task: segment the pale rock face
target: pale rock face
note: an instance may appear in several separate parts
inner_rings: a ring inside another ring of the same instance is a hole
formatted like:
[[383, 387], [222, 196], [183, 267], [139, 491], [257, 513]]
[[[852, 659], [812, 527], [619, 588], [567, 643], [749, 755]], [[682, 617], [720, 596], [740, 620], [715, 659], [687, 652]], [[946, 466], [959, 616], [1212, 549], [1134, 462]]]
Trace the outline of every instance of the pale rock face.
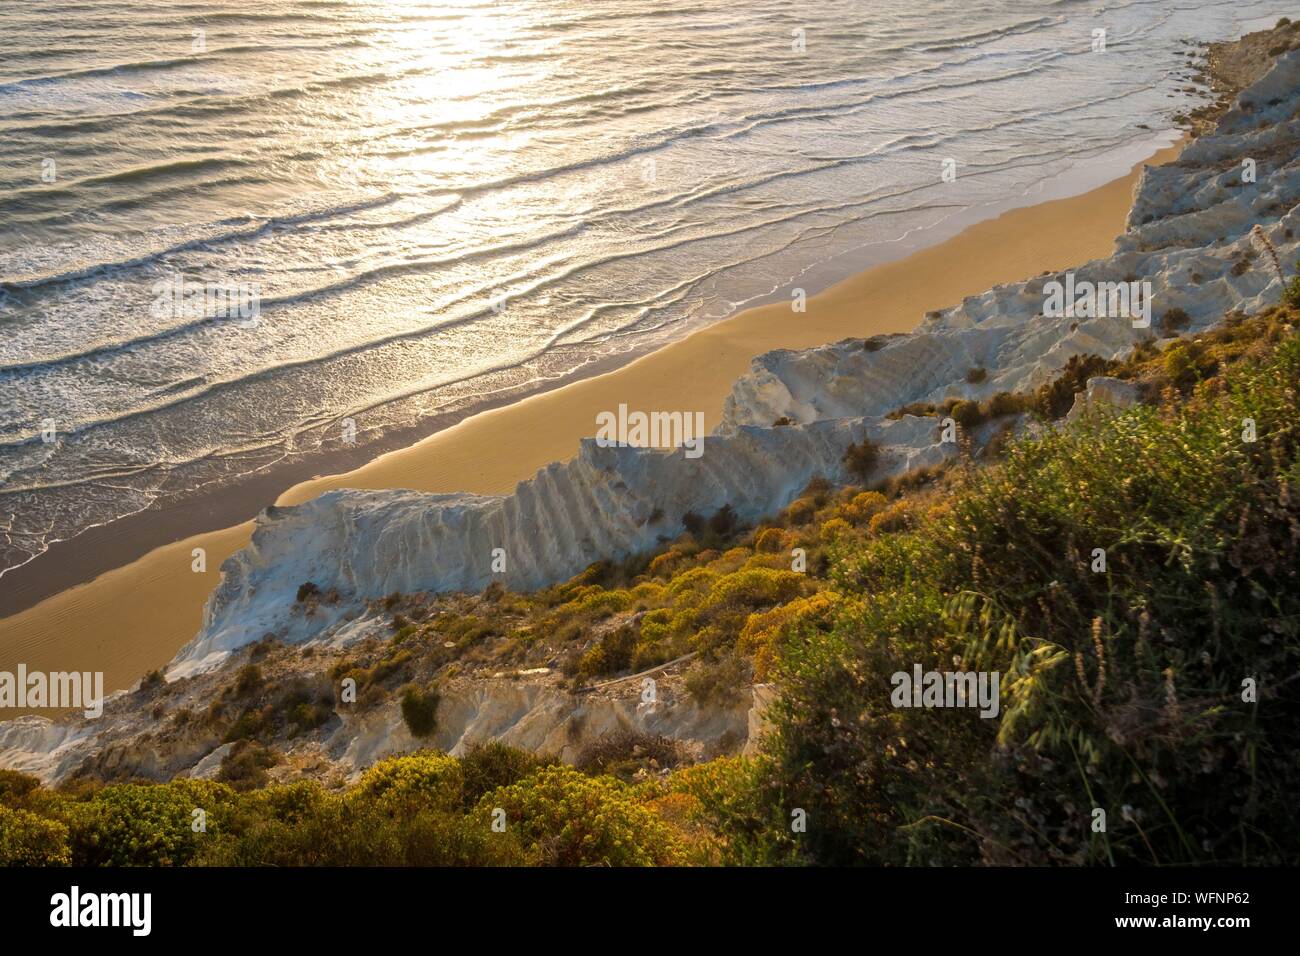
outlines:
[[1137, 403], [1139, 399], [1138, 388], [1132, 383], [1106, 376], [1098, 376], [1089, 379], [1083, 392], [1076, 396], [1074, 404], [1066, 416], [1067, 422], [1074, 421], [1088, 408], [1103, 405], [1119, 408], [1129, 407]]
[[0, 723], [0, 766], [36, 776], [46, 782], [60, 780], [75, 769], [94, 745], [98, 729], [94, 722], [81, 719], [51, 721], [44, 717], [29, 714]]
[[[207, 604], [203, 629], [169, 667], [168, 677], [188, 676], [216, 665], [232, 650], [272, 633], [288, 641], [329, 638], [362, 612], [359, 601], [398, 592], [478, 591], [496, 580], [518, 590], [535, 589], [576, 574], [595, 561], [645, 551], [682, 532], [681, 516], [690, 511], [706, 515], [729, 503], [741, 518], [754, 520], [789, 503], [816, 474], [844, 481], [841, 459], [848, 444], [866, 437], [893, 451], [880, 463], [881, 476], [937, 462], [956, 451], [952, 444], [937, 445], [932, 419], [910, 417], [899, 420], [832, 419], [789, 428], [743, 428], [706, 438], [703, 456], [689, 460], [683, 453], [624, 447], [601, 447], [587, 438], [573, 460], [548, 466], [507, 496], [433, 495], [407, 491], [336, 491], [296, 507], [270, 509], [260, 518], [251, 545], [223, 564], [223, 582]], [[297, 588], [308, 580], [323, 590], [336, 588], [350, 599], [305, 618], [294, 605]], [[505, 571], [493, 572], [494, 549], [504, 551]], [[657, 509], [665, 517], [651, 523]]]
[[204, 779], [211, 780], [216, 778], [220, 770], [223, 759], [235, 748], [235, 742], [223, 744], [212, 751], [187, 771], [183, 771], [177, 776], [195, 779]]
[[[858, 339], [802, 351], [775, 351], [756, 358], [728, 397], [720, 432], [725, 434], [742, 426], [764, 426], [784, 416], [802, 424], [829, 417], [875, 417], [914, 402], [937, 403], [948, 397], [982, 399], [1000, 391], [1027, 391], [1055, 378], [1072, 356], [1093, 353], [1109, 359], [1124, 355], [1139, 341], [1159, 332], [1159, 316], [1176, 307], [1188, 312], [1191, 332], [1214, 325], [1227, 310], [1253, 311], [1278, 302], [1282, 284], [1250, 232], [1258, 223], [1278, 251], [1283, 267], [1290, 270], [1300, 251], [1300, 115], [1300, 50], [1281, 57], [1271, 71], [1237, 99], [1259, 108], [1229, 110], [1215, 133], [1189, 143], [1177, 163], [1143, 169], [1125, 234], [1116, 241], [1116, 254], [1072, 269], [1076, 283], [1149, 279], [1154, 299], [1152, 329], [1134, 328], [1126, 318], [1044, 318], [1044, 285], [1063, 273], [996, 287], [922, 323], [915, 333], [893, 338], [878, 351], [867, 351]], [[1256, 183], [1243, 183], [1242, 159], [1254, 158]], [[984, 367], [987, 379], [975, 386], [964, 381], [968, 370]], [[1244, 271], [1233, 268], [1248, 254], [1255, 256]]]
[[[555, 676], [519, 680], [459, 678], [441, 686], [435, 734], [426, 739], [415, 738], [406, 726], [397, 699], [357, 714], [342, 705], [336, 717], [311, 735], [294, 740], [284, 752], [284, 768], [303, 762], [322, 771], [326, 777], [354, 779], [378, 760], [430, 747], [458, 756], [476, 744], [493, 740], [574, 763], [588, 746], [617, 731], [670, 737], [696, 760], [724, 753], [753, 753], [766, 726], [765, 712], [773, 696], [770, 684], [741, 689], [733, 701], [701, 706], [682, 690], [680, 678], [659, 677], [655, 702], [643, 701], [640, 681], [629, 680], [588, 692], [573, 693]], [[48, 785], [60, 784], [90, 760], [96, 773], [119, 772], [127, 777], [215, 779], [224, 759], [235, 747], [207, 731], [159, 740], [159, 723], [138, 707], [114, 706], [98, 721], [47, 719], [30, 715], [0, 724], [0, 765], [35, 775]], [[172, 705], [197, 710], [214, 695], [217, 684], [202, 683]], [[211, 681], [221, 675], [208, 674], [200, 680]]]
[[745, 691], [728, 705], [701, 707], [683, 694], [664, 687], [660, 700], [650, 705], [640, 700], [639, 687], [631, 686], [618, 693], [574, 695], [550, 681], [462, 680], [442, 689], [435, 734], [424, 741], [411, 737], [395, 701], [356, 719], [348, 719], [321, 745], [332, 761], [355, 776], [378, 760], [429, 746], [458, 757], [474, 745], [492, 740], [573, 764], [586, 747], [615, 732], [626, 731], [653, 736], [664, 735], [684, 746], [696, 759], [724, 752], [750, 752], [757, 744], [770, 694], [766, 684]]

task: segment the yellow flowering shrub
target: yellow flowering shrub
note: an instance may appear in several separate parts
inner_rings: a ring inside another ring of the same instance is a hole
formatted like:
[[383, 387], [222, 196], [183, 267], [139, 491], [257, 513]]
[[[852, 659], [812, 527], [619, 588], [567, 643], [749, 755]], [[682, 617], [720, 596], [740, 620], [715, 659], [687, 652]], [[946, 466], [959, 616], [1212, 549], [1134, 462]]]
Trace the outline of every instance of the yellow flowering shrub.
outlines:
[[685, 555], [681, 551], [669, 550], [653, 558], [648, 567], [648, 572], [653, 576], [668, 578], [676, 568], [680, 566], [685, 559]]
[[744, 568], [749, 569], [757, 568], [779, 570], [789, 570], [792, 562], [791, 554], [788, 550], [781, 553], [772, 554], [766, 553], [755, 554], [745, 563]]
[[454, 758], [437, 751], [427, 750], [408, 755], [388, 758], [377, 763], [364, 773], [353, 792], [355, 796], [371, 799], [394, 797], [413, 797], [437, 806], [452, 807], [460, 801], [463, 782], [459, 762]]
[[820, 591], [810, 596], [799, 598], [769, 610], [750, 614], [740, 634], [737, 646], [743, 652], [754, 655], [755, 680], [766, 681], [771, 675], [771, 668], [781, 641], [798, 627], [826, 619], [839, 600], [839, 595], [830, 591]]
[[673, 578], [669, 586], [669, 593], [676, 597], [680, 597], [690, 592], [701, 594], [707, 591], [719, 576], [718, 572], [708, 568], [695, 567]]
[[72, 863], [68, 842], [68, 828], [62, 822], [45, 818], [26, 809], [10, 809], [0, 803], [0, 866], [64, 866]]
[[787, 521], [792, 525], [799, 525], [806, 524], [812, 520], [816, 511], [816, 505], [810, 498], [800, 498], [791, 503], [786, 510]]
[[842, 512], [847, 520], [854, 524], [861, 524], [865, 523], [888, 507], [888, 500], [881, 492], [867, 491], [858, 494], [843, 507]]
[[793, 537], [781, 528], [770, 527], [760, 530], [755, 539], [755, 547], [756, 551], [772, 553], [784, 551], [788, 548], [787, 541]]
[[905, 530], [911, 523], [910, 507], [906, 499], [899, 499], [884, 510], [875, 515], [870, 519], [868, 527], [870, 532], [874, 534], [882, 534]]
[[832, 542], [841, 536], [851, 532], [852, 526], [842, 518], [837, 517], [829, 520], [822, 525], [819, 532], [820, 539], [824, 542]]
[[636, 600], [644, 602], [658, 602], [664, 598], [666, 589], [663, 585], [657, 582], [648, 581], [635, 585], [631, 590], [631, 594]]
[[646, 642], [655, 642], [660, 641], [668, 637], [670, 633], [670, 625], [673, 618], [673, 612], [671, 608], [659, 608], [648, 612], [642, 616], [640, 623], [641, 633], [641, 641]]
[[591, 777], [565, 765], [552, 765], [518, 782], [485, 795], [475, 810], [481, 826], [489, 827], [496, 810], [504, 810], [507, 831], [519, 835], [533, 864], [561, 866], [630, 866], [677, 865], [687, 862], [680, 836], [654, 811], [636, 800], [636, 793], [613, 777]]
[[800, 594], [806, 582], [805, 576], [792, 571], [766, 568], [747, 568], [720, 578], [712, 588], [704, 605], [706, 609], [714, 609], [722, 605], [733, 604], [756, 606], [787, 601]]
[[570, 602], [569, 606], [574, 614], [607, 616], [627, 609], [633, 602], [633, 596], [626, 590], [606, 590], [599, 588], [583, 588], [584, 594], [578, 599]]

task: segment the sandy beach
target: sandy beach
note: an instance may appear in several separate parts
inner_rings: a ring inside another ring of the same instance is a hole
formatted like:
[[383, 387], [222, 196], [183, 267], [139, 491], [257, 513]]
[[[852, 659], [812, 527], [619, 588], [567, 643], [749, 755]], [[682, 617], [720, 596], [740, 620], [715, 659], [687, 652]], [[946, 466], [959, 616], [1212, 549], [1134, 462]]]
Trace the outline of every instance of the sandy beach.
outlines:
[[[809, 299], [806, 313], [795, 313], [786, 301], [747, 310], [618, 369], [479, 414], [410, 447], [389, 453], [354, 471], [300, 483], [278, 497], [278, 504], [295, 504], [336, 488], [409, 488], [433, 492], [505, 493], [549, 462], [572, 456], [580, 438], [594, 433], [596, 412], [626, 403], [633, 409], [701, 409], [709, 430], [717, 423], [727, 392], [755, 355], [777, 348], [803, 348], [847, 337], [909, 331], [928, 310], [946, 307], [996, 285], [1107, 255], [1124, 224], [1140, 165], [1122, 177], [1084, 194], [1016, 209], [971, 226], [946, 241], [856, 275]], [[0, 670], [22, 662], [35, 669], [104, 671], [106, 691], [128, 687], [151, 669], [164, 665], [201, 625], [205, 599], [219, 580], [221, 562], [248, 542], [254, 523], [250, 522], [177, 541], [0, 620]], [[1178, 145], [1158, 153], [1146, 163], [1165, 163], [1177, 155]], [[194, 571], [195, 549], [203, 549], [207, 569]]]

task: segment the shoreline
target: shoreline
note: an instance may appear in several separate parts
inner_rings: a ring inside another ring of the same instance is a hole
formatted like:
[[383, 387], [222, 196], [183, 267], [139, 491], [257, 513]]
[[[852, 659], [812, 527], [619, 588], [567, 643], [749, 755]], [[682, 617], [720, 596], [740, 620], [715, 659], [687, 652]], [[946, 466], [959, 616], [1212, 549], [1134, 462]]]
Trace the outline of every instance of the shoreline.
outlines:
[[[970, 225], [945, 240], [871, 267], [809, 297], [805, 314], [794, 313], [784, 300], [747, 309], [607, 371], [592, 366], [574, 380], [522, 398], [510, 398], [347, 472], [298, 482], [274, 500], [277, 505], [295, 504], [340, 487], [502, 493], [550, 462], [572, 458], [580, 438], [594, 433], [594, 413], [626, 403], [633, 408], [703, 410], [707, 431], [717, 425], [725, 397], [753, 357], [777, 348], [800, 349], [844, 338], [913, 330], [926, 311], [947, 307], [998, 284], [1073, 265], [1108, 254], [1127, 217], [1134, 183], [1143, 165], [1169, 162], [1182, 147], [1182, 141], [1136, 163], [1127, 173], [1079, 194], [1021, 205]], [[219, 582], [221, 562], [247, 544], [254, 522], [238, 518], [261, 509], [248, 501], [268, 501], [287, 478], [283, 469], [229, 493], [191, 500], [90, 530], [53, 548], [5, 577], [10, 586], [4, 605], [29, 605], [0, 620], [0, 671], [21, 662], [43, 670], [103, 670], [108, 692], [129, 687], [145, 673], [166, 663], [199, 629], [207, 596]], [[126, 524], [148, 525], [155, 540], [180, 521], [197, 519], [216, 529], [147, 548], [147, 535]], [[195, 547], [206, 551], [206, 571], [190, 570]]]
[[545, 381], [484, 394], [459, 409], [421, 418], [406, 426], [390, 428], [381, 438], [353, 447], [334, 445], [224, 481], [161, 499], [141, 510], [86, 529], [70, 538], [55, 540], [33, 558], [0, 574], [0, 640], [4, 620], [66, 590], [131, 563], [164, 546], [205, 533], [221, 531], [248, 521], [300, 484], [334, 476], [353, 475], [388, 454], [408, 449], [477, 415], [510, 406], [539, 395], [618, 370], [701, 331], [770, 304], [786, 305], [787, 289], [795, 284], [805, 286], [810, 299], [881, 265], [897, 261], [951, 239], [972, 226], [1016, 209], [1082, 195], [1132, 173], [1133, 169], [1181, 141], [1175, 128], [1137, 135], [1105, 155], [1089, 154], [1068, 171], [1038, 181], [1025, 195], [991, 204], [964, 208], [920, 230], [890, 240], [842, 251], [852, 264], [844, 278], [825, 282], [812, 274], [825, 271], [835, 259], [809, 264], [797, 278], [773, 291], [732, 305], [738, 308], [726, 318], [684, 329], [678, 337], [646, 343], [629, 351], [602, 355], [578, 368]]
[[[223, 481], [160, 499], [140, 511], [89, 527], [70, 538], [55, 540], [34, 556], [0, 574], [0, 639], [4, 620], [66, 590], [127, 565], [164, 546], [205, 533], [221, 531], [248, 521], [300, 484], [334, 476], [353, 475], [388, 454], [410, 448], [477, 415], [513, 405], [526, 399], [618, 370], [698, 332], [768, 305], [787, 303], [787, 289], [799, 283], [811, 299], [870, 270], [947, 241], [972, 226], [1016, 209], [1082, 195], [1130, 174], [1132, 170], [1186, 138], [1174, 128], [1138, 135], [1106, 154], [1085, 154], [1079, 165], [1039, 181], [1024, 195], [994, 203], [964, 208], [924, 228], [893, 239], [842, 251], [834, 259], [808, 264], [798, 277], [772, 291], [737, 303], [731, 316], [684, 329], [678, 337], [649, 342], [628, 351], [601, 355], [578, 368], [549, 379], [481, 395], [462, 408], [417, 419], [407, 426], [390, 428], [381, 438], [356, 446], [333, 445]], [[829, 280], [814, 278], [840, 257], [850, 258], [844, 278]]]

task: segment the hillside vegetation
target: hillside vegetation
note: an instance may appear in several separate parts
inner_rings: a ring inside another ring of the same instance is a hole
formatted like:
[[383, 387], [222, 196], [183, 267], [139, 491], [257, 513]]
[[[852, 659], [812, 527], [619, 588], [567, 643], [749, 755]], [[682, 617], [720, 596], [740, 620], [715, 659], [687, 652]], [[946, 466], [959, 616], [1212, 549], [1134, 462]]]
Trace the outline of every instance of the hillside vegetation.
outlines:
[[[1051, 864], [1297, 863], [1300, 839], [1286, 821], [1290, 795], [1300, 783], [1295, 677], [1300, 671], [1298, 444], [1300, 353], [1294, 309], [1284, 305], [1256, 317], [1230, 316], [1217, 328], [1161, 349], [1147, 342], [1123, 362], [1079, 361], [1033, 396], [1005, 396], [962, 414], [1040, 424], [947, 468], [874, 488], [836, 488], [817, 480], [774, 521], [742, 529], [728, 509], [686, 521], [691, 531], [656, 554], [593, 567], [567, 583], [532, 594], [391, 595], [394, 638], [349, 649], [317, 687], [271, 685], [254, 662], [205, 714], [186, 715], [240, 744], [216, 781], [178, 779], [160, 784], [82, 778], [53, 791], [14, 771], [0, 772], [0, 864], [215, 864]], [[313, 782], [267, 783], [278, 744], [329, 718], [338, 681], [354, 676], [363, 706], [399, 693], [412, 731], [436, 721], [438, 681], [450, 674], [557, 664], [577, 686], [689, 655], [686, 690], [705, 702], [759, 680], [776, 683], [771, 733], [760, 756], [683, 765], [668, 741], [626, 737], [570, 768], [493, 743], [456, 758], [430, 751], [384, 760], [341, 790]], [[894, 708], [890, 675], [921, 669], [999, 671], [1001, 716], [986, 720], [970, 709]], [[1047, 427], [1099, 373], [1134, 382], [1143, 402], [1125, 410], [1094, 408], [1061, 427]], [[306, 582], [302, 603], [329, 599]], [[248, 655], [292, 654], [295, 649], [260, 647]]]

